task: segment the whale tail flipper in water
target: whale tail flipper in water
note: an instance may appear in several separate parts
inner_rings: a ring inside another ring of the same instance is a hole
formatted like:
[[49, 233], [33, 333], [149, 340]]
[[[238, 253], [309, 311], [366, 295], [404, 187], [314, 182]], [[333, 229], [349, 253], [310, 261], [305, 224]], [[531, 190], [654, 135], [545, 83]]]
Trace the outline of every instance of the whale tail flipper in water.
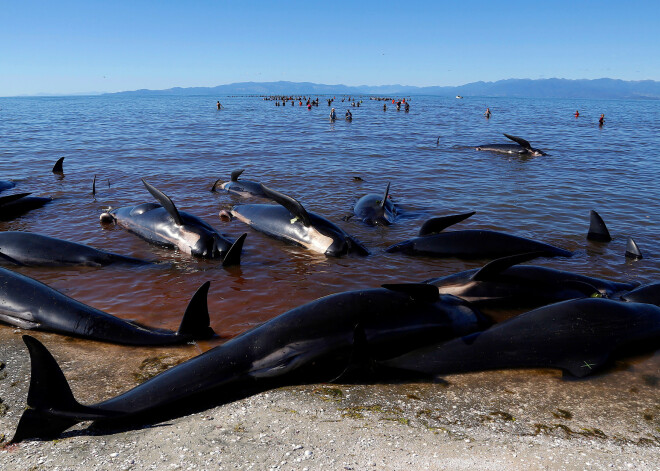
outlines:
[[50, 439], [57, 437], [65, 430], [81, 421], [88, 420], [95, 420], [109, 416], [94, 409], [82, 405], [76, 401], [65, 377], [57, 362], [43, 344], [31, 336], [23, 335], [23, 339], [29, 351], [31, 362], [31, 377], [27, 400], [28, 408], [23, 413], [11, 443], [16, 443], [29, 438]]
[[242, 249], [247, 233], [244, 233], [234, 242], [225, 255], [222, 264], [225, 267], [240, 264], [240, 258], [242, 251]]
[[590, 212], [590, 225], [589, 230], [587, 235], [587, 239], [590, 240], [602, 242], [608, 242], [612, 240], [612, 239], [608, 230], [605, 223], [599, 214], [596, 211], [592, 210]]
[[470, 217], [476, 213], [476, 211], [472, 211], [472, 212], [456, 215], [432, 218], [425, 222], [420, 229], [418, 236], [423, 236], [441, 232], [441, 231]]
[[195, 340], [211, 338], [216, 334], [210, 326], [210, 318], [208, 310], [207, 297], [210, 284], [208, 280], [198, 289], [191, 299], [187, 307], [178, 330], [177, 334], [188, 336]]
[[168, 213], [172, 218], [175, 223], [180, 226], [183, 225], [183, 221], [176, 207], [170, 198], [159, 190], [154, 187], [142, 179], [142, 181], [146, 188], [163, 207]]

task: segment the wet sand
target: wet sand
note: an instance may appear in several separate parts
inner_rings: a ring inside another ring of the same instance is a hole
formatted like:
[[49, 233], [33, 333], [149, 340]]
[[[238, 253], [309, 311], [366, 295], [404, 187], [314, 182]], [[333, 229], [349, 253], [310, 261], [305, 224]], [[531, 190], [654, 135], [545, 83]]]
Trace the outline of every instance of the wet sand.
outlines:
[[[557, 370], [502, 371], [447, 376], [435, 383], [364, 385], [325, 384], [285, 387], [141, 429], [107, 432], [88, 429], [85, 423], [75, 427], [53, 442], [28, 441], [0, 449], [0, 469], [134, 469], [310, 469], [386, 470], [415, 469], [540, 469], [660, 469], [660, 353], [631, 361], [618, 363], [605, 375], [582, 380], [565, 380]], [[49, 346], [66, 374], [75, 396], [83, 403], [95, 402], [122, 392], [148, 376], [197, 354], [201, 350], [194, 345], [171, 349], [134, 348], [123, 352], [120, 363], [112, 353], [115, 346], [80, 340], [55, 343], [56, 335], [39, 333], [34, 335]], [[12, 435], [26, 402], [30, 363], [18, 329], [0, 328], [0, 360], [5, 366], [0, 373], [0, 435], [6, 443]], [[605, 381], [618, 386], [604, 388], [598, 383]]]

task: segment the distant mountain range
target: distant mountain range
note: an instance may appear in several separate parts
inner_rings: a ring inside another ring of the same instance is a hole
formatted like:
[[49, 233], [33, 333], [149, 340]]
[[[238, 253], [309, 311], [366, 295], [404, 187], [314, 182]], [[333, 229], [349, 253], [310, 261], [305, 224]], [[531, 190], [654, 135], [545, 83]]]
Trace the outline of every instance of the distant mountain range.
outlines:
[[586, 79], [575, 80], [551, 78], [552, 79], [510, 79], [491, 82], [475, 82], [459, 86], [438, 86], [420, 87], [399, 85], [363, 86], [330, 85], [307, 82], [244, 82], [208, 87], [172, 88], [164, 90], [141, 90], [112, 93], [124, 95], [171, 95], [175, 96], [196, 95], [283, 95], [362, 94], [385, 96], [414, 95], [463, 96], [556, 98], [621, 99], [660, 99], [660, 82], [651, 80], [637, 81], [626, 81], [606, 78], [590, 80]]

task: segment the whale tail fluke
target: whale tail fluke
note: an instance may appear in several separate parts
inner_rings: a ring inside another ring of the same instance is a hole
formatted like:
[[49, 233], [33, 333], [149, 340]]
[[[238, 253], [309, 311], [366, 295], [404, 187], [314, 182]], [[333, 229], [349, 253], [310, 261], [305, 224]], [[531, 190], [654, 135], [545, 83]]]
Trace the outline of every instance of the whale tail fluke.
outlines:
[[216, 334], [210, 326], [210, 316], [209, 316], [207, 299], [210, 282], [208, 281], [201, 285], [191, 299], [186, 309], [179, 328], [177, 332], [178, 335], [187, 336], [196, 340], [210, 339]]
[[240, 260], [242, 249], [247, 233], [244, 233], [234, 242], [225, 255], [222, 263], [223, 267], [231, 266], [240, 264]]
[[629, 258], [633, 260], [639, 260], [643, 258], [642, 253], [638, 246], [632, 238], [628, 238], [626, 248], [625, 254], [626, 258]]
[[592, 210], [590, 212], [590, 225], [589, 230], [587, 235], [587, 239], [600, 242], [608, 242], [612, 240], [612, 239], [608, 230], [605, 223], [599, 214], [596, 211]]
[[456, 215], [432, 218], [425, 222], [421, 227], [418, 235], [423, 236], [441, 232], [441, 231], [470, 217], [477, 212], [473, 211], [472, 212]]
[[31, 336], [23, 335], [23, 339], [29, 351], [31, 363], [31, 377], [27, 400], [28, 408], [23, 413], [11, 443], [16, 443], [26, 439], [51, 439], [56, 437], [73, 425], [81, 421], [98, 419], [106, 416], [93, 409], [86, 407], [76, 401], [65, 377], [57, 362], [43, 344]]

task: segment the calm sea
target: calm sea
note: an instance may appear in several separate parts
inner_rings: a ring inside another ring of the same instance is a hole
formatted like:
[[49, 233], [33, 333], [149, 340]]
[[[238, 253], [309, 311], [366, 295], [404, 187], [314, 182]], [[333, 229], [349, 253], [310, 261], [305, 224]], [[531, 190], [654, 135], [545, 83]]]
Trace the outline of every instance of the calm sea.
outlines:
[[[259, 97], [153, 97], [96, 96], [92, 97], [0, 98], [0, 179], [16, 180], [18, 190], [55, 198], [52, 203], [15, 221], [0, 224], [0, 230], [25, 230], [80, 242], [121, 254], [172, 262], [164, 267], [136, 267], [21, 269], [27, 274], [89, 304], [116, 315], [175, 330], [190, 296], [200, 284], [211, 279], [209, 305], [214, 329], [229, 337], [298, 305], [327, 294], [395, 282], [414, 282], [478, 266], [484, 262], [420, 258], [384, 253], [386, 246], [414, 236], [426, 218], [475, 210], [476, 215], [455, 227], [496, 229], [554, 244], [575, 251], [573, 259], [541, 260], [539, 264], [605, 278], [650, 282], [659, 280], [660, 164], [660, 102], [652, 101], [541, 100], [537, 99], [409, 97], [409, 114], [363, 96], [359, 109], [338, 98], [333, 105], [341, 118], [330, 124], [326, 97], [320, 96], [320, 107], [280, 106]], [[217, 178], [228, 180], [232, 169], [246, 168], [242, 178], [261, 181], [298, 199], [308, 210], [322, 214], [362, 241], [373, 253], [368, 257], [328, 258], [267, 238], [237, 221], [223, 223], [216, 214], [242, 200], [209, 190]], [[169, 195], [180, 209], [201, 217], [232, 238], [248, 232], [240, 268], [225, 270], [215, 261], [204, 261], [154, 247], [121, 229], [102, 229], [98, 218], [103, 209], [153, 201], [139, 179], [143, 178]], [[342, 221], [361, 195], [383, 192], [388, 182], [402, 215], [393, 227], [369, 228], [356, 220]], [[475, 151], [475, 145], [507, 142], [502, 132], [523, 137], [549, 155], [527, 158]], [[605, 245], [586, 241], [590, 208], [600, 212], [615, 240]], [[632, 235], [646, 258], [632, 263], [624, 258], [626, 239]], [[64, 155], [64, 178], [50, 173], [54, 162]], [[94, 174], [98, 179], [96, 197], [90, 193]], [[342, 120], [346, 108], [353, 112], [353, 122]], [[494, 113], [489, 121], [482, 116], [486, 106]], [[604, 112], [606, 124], [599, 129], [598, 116]], [[224, 110], [216, 111], [215, 100], [221, 100]]]

